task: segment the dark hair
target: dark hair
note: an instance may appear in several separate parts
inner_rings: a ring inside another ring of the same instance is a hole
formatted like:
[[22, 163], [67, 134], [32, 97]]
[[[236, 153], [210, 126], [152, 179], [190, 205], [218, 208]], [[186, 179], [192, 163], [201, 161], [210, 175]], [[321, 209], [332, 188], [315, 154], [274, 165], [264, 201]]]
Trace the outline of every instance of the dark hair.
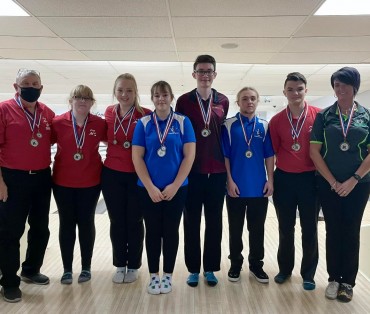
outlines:
[[298, 72], [292, 72], [288, 74], [284, 83], [284, 87], [285, 87], [288, 81], [300, 81], [304, 83], [306, 87], [307, 83], [307, 80], [304, 75]]
[[353, 87], [354, 95], [356, 95], [360, 87], [360, 81], [361, 83], [360, 74], [356, 68], [350, 67], [343, 67], [337, 71], [332, 74], [331, 79], [331, 85], [333, 89], [334, 87], [334, 81], [337, 80], [341, 82], [352, 86]]
[[214, 66], [214, 70], [216, 70], [216, 63], [215, 58], [209, 55], [199, 55], [196, 59], [193, 66], [193, 70], [195, 71], [198, 64], [203, 63], [210, 63]]
[[171, 96], [172, 99], [174, 99], [174, 95], [172, 91], [172, 89], [169, 83], [165, 81], [159, 81], [155, 83], [154, 83], [152, 87], [151, 88], [151, 99], [153, 100], [154, 93], [158, 90], [158, 91], [163, 92], [169, 92]]

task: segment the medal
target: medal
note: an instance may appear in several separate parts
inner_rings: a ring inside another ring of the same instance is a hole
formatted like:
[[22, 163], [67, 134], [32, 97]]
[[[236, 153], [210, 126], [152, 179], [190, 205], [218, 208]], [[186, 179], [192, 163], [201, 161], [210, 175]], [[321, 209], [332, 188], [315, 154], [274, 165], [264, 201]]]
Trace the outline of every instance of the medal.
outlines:
[[36, 139], [32, 138], [30, 141], [30, 145], [34, 147], [36, 147], [40, 144], [39, 143]]
[[346, 139], [348, 133], [355, 109], [356, 105], [354, 104], [352, 105], [350, 114], [346, 124], [345, 123], [342, 115], [341, 110], [337, 102], [337, 108], [338, 110], [340, 123], [344, 140], [339, 146], [340, 150], [344, 152], [349, 150], [350, 146]]
[[131, 144], [130, 142], [126, 140], [123, 144], [123, 147], [127, 149], [130, 148]]
[[253, 154], [251, 150], [247, 150], [245, 154], [246, 158], [250, 158], [254, 155]]
[[253, 138], [253, 136], [255, 129], [257, 119], [258, 118], [254, 116], [253, 128], [252, 129], [251, 134], [249, 140], [246, 132], [244, 124], [242, 120], [242, 116], [239, 112], [239, 119], [243, 133], [245, 141], [248, 147], [248, 148], [245, 154], [246, 158], [251, 158], [253, 155], [253, 153], [250, 147], [251, 147], [251, 143]]
[[291, 147], [293, 150], [297, 152], [298, 151], [301, 149], [301, 145], [298, 143], [294, 143]]
[[[117, 145], [118, 141], [116, 139], [117, 131], [121, 128], [125, 136], [126, 140], [127, 141], [123, 142], [122, 146], [127, 149], [131, 146], [131, 143], [127, 140], [127, 136], [131, 123], [133, 115], [135, 110], [135, 106], [134, 105], [124, 114], [122, 118], [120, 118], [119, 113], [119, 103], [115, 108], [114, 132], [114, 137], [113, 144]], [[123, 121], [129, 116], [130, 116], [128, 124], [126, 129], [124, 128], [123, 123]]]
[[157, 151], [158, 156], [160, 157], [164, 157], [166, 154], [166, 148], [165, 146], [161, 146]]
[[38, 132], [37, 131], [36, 135], [38, 138], [42, 138], [42, 133]]
[[161, 146], [157, 151], [157, 155], [160, 157], [164, 157], [166, 154], [166, 147], [164, 144], [164, 143], [169, 131], [172, 124], [172, 122], [174, 118], [174, 114], [172, 108], [169, 115], [167, 118], [167, 120], [163, 133], [160, 130], [157, 118], [156, 112], [153, 112], [152, 116], [153, 118], [154, 123], [156, 127], [157, 135]]
[[206, 129], [202, 129], [201, 134], [203, 137], [208, 137], [211, 133], [211, 131], [210, 130], [205, 128]]
[[209, 127], [211, 115], [212, 99], [212, 91], [208, 100], [208, 104], [207, 113], [205, 110], [201, 97], [198, 92], [196, 92], [198, 103], [199, 106], [201, 111], [203, 121], [205, 125], [204, 129], [201, 130], [201, 135], [206, 138], [207, 137], [211, 134], [211, 131]]
[[75, 161], [79, 161], [83, 159], [83, 154], [78, 152], [76, 153], [75, 153], [73, 157]]
[[349, 150], [350, 146], [347, 142], [342, 142], [339, 146], [340, 150], [344, 152]]

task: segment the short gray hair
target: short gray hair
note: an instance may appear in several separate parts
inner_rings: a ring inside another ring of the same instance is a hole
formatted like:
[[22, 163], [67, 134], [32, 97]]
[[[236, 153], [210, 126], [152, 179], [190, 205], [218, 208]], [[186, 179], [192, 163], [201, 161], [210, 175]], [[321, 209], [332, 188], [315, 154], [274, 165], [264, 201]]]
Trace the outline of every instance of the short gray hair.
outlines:
[[22, 79], [27, 76], [33, 75], [39, 78], [40, 82], [41, 81], [41, 77], [39, 72], [35, 70], [31, 70], [23, 68], [22, 68], [20, 69], [19, 69], [17, 74], [16, 77], [16, 81], [17, 83]]

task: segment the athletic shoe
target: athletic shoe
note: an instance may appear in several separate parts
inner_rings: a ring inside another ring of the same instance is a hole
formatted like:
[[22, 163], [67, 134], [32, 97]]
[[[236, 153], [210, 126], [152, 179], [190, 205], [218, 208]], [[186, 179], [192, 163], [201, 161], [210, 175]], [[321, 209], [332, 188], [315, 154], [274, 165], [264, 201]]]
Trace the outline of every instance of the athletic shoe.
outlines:
[[66, 285], [72, 284], [73, 280], [72, 272], [64, 272], [61, 278], [61, 284], [68, 284]]
[[216, 286], [218, 282], [217, 278], [216, 277], [213, 272], [209, 271], [208, 272], [204, 272], [203, 274], [208, 285], [212, 287]]
[[341, 283], [339, 286], [337, 298], [339, 301], [347, 303], [351, 301], [353, 297], [353, 290], [352, 286], [346, 283]]
[[283, 274], [279, 272], [274, 278], [274, 281], [279, 284], [282, 284], [290, 278], [291, 276], [290, 274], [288, 275]]
[[161, 292], [160, 280], [159, 275], [155, 274], [151, 274], [151, 280], [148, 286], [147, 290], [149, 294], [156, 295], [160, 294]]
[[14, 287], [6, 288], [2, 287], [1, 292], [5, 301], [10, 303], [14, 303], [19, 302], [22, 300], [22, 293], [19, 287]]
[[124, 281], [126, 283], [131, 283], [137, 280], [138, 278], [138, 270], [136, 269], [127, 269], [127, 272], [125, 276]]
[[260, 283], [266, 284], [269, 283], [269, 278], [268, 276], [264, 271], [262, 267], [260, 268], [250, 268], [250, 273], [254, 276], [256, 280]]
[[228, 280], [232, 282], [236, 282], [240, 280], [240, 276], [241, 268], [239, 267], [235, 267], [231, 266], [228, 272]]
[[124, 281], [126, 273], [126, 267], [117, 267], [117, 269], [112, 279], [113, 282], [117, 284], [122, 284]]
[[303, 284], [303, 289], [308, 291], [313, 290], [316, 288], [316, 285], [314, 280], [304, 280], [302, 286]]
[[80, 276], [79, 274], [78, 283], [83, 283], [91, 280], [91, 271], [87, 270], [82, 270]]
[[38, 273], [31, 275], [26, 274], [23, 272], [21, 272], [21, 278], [24, 282], [33, 283], [39, 285], [45, 285], [49, 284], [50, 281], [48, 277], [40, 273]]
[[339, 283], [335, 281], [330, 281], [325, 291], [325, 295], [328, 299], [332, 300], [336, 299], [338, 295]]
[[164, 274], [161, 281], [160, 288], [160, 293], [165, 294], [166, 294], [172, 291], [172, 276], [168, 274]]
[[187, 284], [192, 287], [196, 287], [198, 285], [199, 279], [199, 273], [190, 273], [190, 274], [187, 279]]

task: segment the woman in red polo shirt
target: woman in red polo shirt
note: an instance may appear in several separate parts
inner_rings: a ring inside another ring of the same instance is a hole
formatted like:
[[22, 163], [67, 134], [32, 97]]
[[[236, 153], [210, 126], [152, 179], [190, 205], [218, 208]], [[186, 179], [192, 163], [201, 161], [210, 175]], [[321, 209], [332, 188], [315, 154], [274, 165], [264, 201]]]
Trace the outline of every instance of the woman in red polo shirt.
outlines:
[[95, 101], [92, 90], [88, 86], [79, 85], [71, 91], [69, 100], [71, 110], [53, 119], [52, 130], [53, 142], [57, 144], [57, 151], [53, 168], [53, 191], [57, 206], [60, 219], [59, 239], [64, 269], [61, 284], [71, 284], [73, 280], [72, 273], [73, 254], [76, 235], [76, 225], [78, 226], [81, 255], [82, 270], [78, 280], [79, 284], [91, 280], [91, 262], [95, 237], [94, 215], [100, 193], [100, 180], [102, 164], [101, 157], [98, 151], [100, 142], [106, 139], [106, 124], [103, 119], [89, 112]]
[[141, 266], [144, 234], [143, 217], [138, 207], [137, 184], [137, 176], [132, 161], [132, 153], [131, 144], [133, 133], [137, 123], [138, 119], [150, 113], [150, 110], [143, 108], [139, 105], [139, 98], [136, 80], [133, 75], [127, 73], [118, 76], [114, 84], [113, 93], [118, 103], [110, 106], [106, 109], [105, 116], [108, 128], [107, 135], [108, 142], [107, 155], [103, 168], [102, 175], [102, 190], [110, 219], [110, 234], [113, 251], [113, 265], [117, 268], [112, 279], [114, 283], [129, 283], [135, 281], [138, 277], [138, 270]]

